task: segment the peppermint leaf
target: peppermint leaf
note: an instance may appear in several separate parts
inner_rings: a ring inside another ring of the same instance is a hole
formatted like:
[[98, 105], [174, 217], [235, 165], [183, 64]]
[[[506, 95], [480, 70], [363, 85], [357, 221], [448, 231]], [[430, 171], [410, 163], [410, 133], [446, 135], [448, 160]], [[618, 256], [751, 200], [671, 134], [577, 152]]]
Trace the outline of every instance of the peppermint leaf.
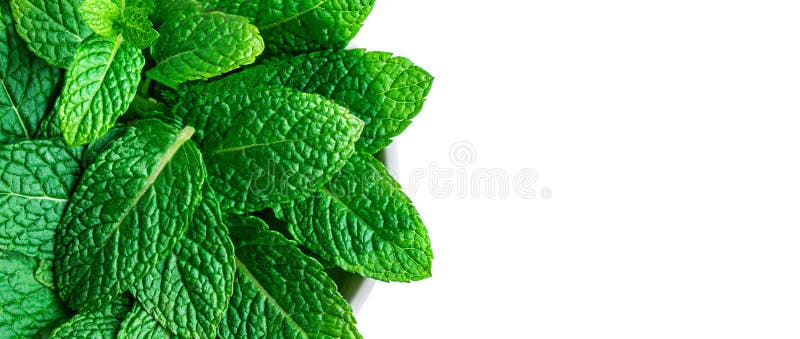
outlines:
[[120, 331], [117, 334], [117, 339], [138, 339], [142, 338], [153, 339], [167, 339], [172, 337], [171, 333], [161, 326], [138, 302], [129, 313], [121, 325]]
[[337, 49], [344, 48], [347, 44], [357, 33], [374, 5], [375, 0], [304, 0], [292, 1], [270, 0], [201, 0], [207, 8], [215, 8], [228, 13], [244, 16], [250, 18], [260, 31], [264, 39], [266, 47], [266, 54], [272, 55], [283, 54], [295, 54], [326, 49]]
[[35, 274], [43, 264], [43, 261], [10, 251], [4, 251], [0, 256], [0, 338], [24, 338], [35, 337], [44, 330], [55, 325], [62, 319], [68, 316], [68, 312], [59, 301], [55, 291], [40, 282]]
[[114, 338], [120, 329], [121, 323], [131, 309], [131, 301], [130, 297], [126, 295], [122, 295], [111, 302], [106, 306], [99, 310], [95, 311], [87, 311], [81, 312], [56, 328], [49, 336], [50, 339], [97, 338]]
[[346, 50], [342, 51], [324, 51], [288, 58], [277, 58], [268, 60], [264, 65], [251, 68], [205, 85], [195, 86], [195, 91], [214, 92], [219, 88], [225, 88], [230, 91], [237, 91], [258, 86], [279, 87], [288, 87], [310, 93], [316, 93], [329, 98], [348, 109], [366, 123], [365, 128], [356, 147], [369, 153], [375, 153], [391, 143], [391, 138], [400, 134], [420, 111], [431, 87], [433, 78], [428, 72], [402, 57], [392, 57], [392, 54], [384, 52], [367, 52], [363, 50]]
[[57, 110], [65, 140], [71, 145], [82, 145], [96, 140], [111, 128], [118, 117], [125, 113], [134, 97], [140, 79], [139, 75], [144, 65], [144, 58], [141, 51], [130, 45], [123, 43], [122, 37], [106, 38], [99, 36], [92, 36], [83, 43], [78, 50], [74, 63], [69, 67]]
[[119, 31], [119, 24], [122, 20], [122, 10], [117, 2], [112, 0], [84, 0], [80, 8], [81, 15], [88, 26], [97, 34], [106, 37], [115, 37]]
[[75, 156], [60, 140], [35, 140], [0, 146], [0, 251], [12, 250], [32, 257], [53, 258], [53, 248], [55, 231], [63, 215], [70, 194], [78, 179], [80, 172], [78, 160]]
[[9, 143], [31, 138], [36, 134], [39, 123], [47, 113], [50, 103], [53, 98], [61, 76], [61, 71], [33, 55], [28, 49], [25, 42], [17, 35], [11, 15], [11, 11], [6, 1], [0, 1], [0, 144]]
[[159, 267], [151, 271], [137, 284], [133, 287], [132, 292], [145, 309], [166, 328], [182, 337], [213, 337], [217, 327], [225, 311], [232, 292], [235, 267], [233, 245], [229, 237], [227, 228], [223, 223], [219, 205], [213, 192], [206, 188], [201, 204], [195, 211], [189, 228], [174, 250]]
[[221, 88], [205, 95], [188, 96], [177, 110], [187, 124], [198, 127], [197, 139], [206, 157], [210, 185], [220, 194], [222, 208], [240, 212], [251, 212], [260, 210], [272, 204], [307, 195], [328, 180], [346, 161], [354, 151], [354, 145], [363, 127], [363, 123], [340, 106], [318, 95], [302, 93], [289, 89], [250, 88], [239, 91], [229, 91]]
[[57, 286], [62, 297], [72, 308], [91, 311], [99, 310], [115, 297], [139, 282], [148, 272], [166, 259], [188, 227], [188, 217], [193, 211], [199, 199], [204, 176], [201, 157], [198, 150], [189, 139], [194, 131], [190, 126], [180, 131], [157, 120], [139, 120], [97, 156], [96, 161], [87, 168], [77, 187], [56, 238], [56, 268]]
[[147, 76], [163, 84], [173, 88], [182, 83], [188, 81], [213, 77], [254, 62], [256, 57], [262, 53], [264, 45], [256, 27], [248, 23], [246, 18], [219, 12], [210, 12], [176, 16], [164, 18], [165, 22], [159, 29], [161, 36], [151, 48], [151, 53], [156, 62], [156, 66], [147, 72]]
[[368, 154], [358, 153], [352, 157], [337, 175], [314, 195], [282, 205], [275, 210], [277, 216], [289, 222], [289, 232], [301, 243], [325, 259], [348, 271], [383, 281], [404, 281], [420, 280], [430, 276], [432, 253], [427, 231], [412, 203], [381, 163]]
[[32, 52], [50, 64], [62, 68], [67, 68], [72, 62], [79, 45], [93, 32], [83, 21], [78, 12], [82, 0], [11, 0], [11, 7], [17, 30]]
[[138, 48], [143, 49], [151, 46], [155, 40], [159, 37], [159, 33], [153, 28], [151, 23], [148, 18], [149, 10], [145, 8], [128, 8], [125, 12], [124, 26], [122, 30], [122, 34], [125, 41]]
[[219, 329], [219, 338], [362, 338], [355, 327], [355, 319], [348, 304], [337, 291], [334, 282], [327, 276], [319, 263], [304, 254], [291, 242], [278, 233], [268, 230], [264, 222], [254, 217], [234, 217], [228, 221], [236, 248], [236, 261], [237, 269], [233, 295], [227, 313]]

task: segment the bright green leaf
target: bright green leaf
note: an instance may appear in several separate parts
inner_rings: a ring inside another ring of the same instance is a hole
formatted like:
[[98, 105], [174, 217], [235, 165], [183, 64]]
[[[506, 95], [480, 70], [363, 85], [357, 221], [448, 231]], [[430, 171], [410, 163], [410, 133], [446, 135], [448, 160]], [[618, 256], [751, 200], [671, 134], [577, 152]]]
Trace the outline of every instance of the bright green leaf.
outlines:
[[11, 0], [12, 11], [18, 33], [26, 42], [32, 52], [52, 65], [62, 68], [67, 68], [72, 62], [79, 45], [93, 32], [82, 20], [78, 10], [83, 0]]
[[301, 252], [293, 243], [275, 231], [269, 231], [263, 221], [253, 217], [234, 217], [228, 222], [236, 247], [236, 261], [237, 269], [233, 295], [226, 315], [219, 327], [219, 338], [362, 338], [355, 326], [355, 319], [349, 306], [342, 296], [337, 292], [335, 283], [328, 277], [319, 263]]
[[69, 67], [57, 110], [61, 123], [61, 130], [69, 145], [80, 145], [94, 141], [107, 132], [114, 124], [119, 116], [125, 113], [134, 97], [140, 78], [140, 73], [144, 65], [144, 58], [140, 50], [123, 42], [122, 37], [106, 38], [95, 35], [86, 40], [79, 48], [74, 63]]
[[276, 215], [289, 222], [289, 231], [301, 243], [325, 259], [333, 262], [345, 270], [379, 280], [390, 281], [409, 281], [423, 279], [431, 275], [432, 252], [427, 231], [412, 203], [381, 163], [368, 154], [356, 153], [331, 181], [310, 197], [285, 204], [276, 209]]
[[74, 316], [69, 320], [57, 327], [48, 337], [52, 339], [97, 338], [95, 339], [110, 338], [115, 338], [120, 329], [122, 322], [131, 309], [131, 298], [125, 294], [112, 301], [106, 306], [99, 310], [81, 312]]
[[64, 318], [68, 316], [68, 311], [60, 303], [55, 292], [39, 281], [35, 273], [43, 265], [34, 258], [13, 252], [7, 251], [0, 253], [0, 338], [31, 338], [54, 325]]
[[159, 267], [149, 272], [132, 290], [137, 299], [147, 311], [151, 314], [166, 328], [182, 337], [212, 337], [226, 309], [232, 292], [235, 268], [234, 251], [227, 228], [223, 223], [221, 213], [217, 199], [212, 191], [205, 189], [203, 199], [195, 211], [189, 227], [174, 250]]
[[363, 127], [363, 123], [342, 107], [318, 95], [303, 93], [290, 89], [270, 89], [258, 87], [232, 91], [221, 88], [217, 91], [188, 96], [177, 110], [187, 124], [198, 128], [197, 139], [203, 149], [207, 163], [210, 184], [220, 196], [223, 208], [241, 212], [251, 212], [260, 210], [272, 204], [307, 195], [327, 181], [346, 161], [354, 151], [354, 145]]
[[258, 86], [287, 87], [310, 93], [316, 93], [329, 98], [348, 109], [366, 123], [365, 128], [356, 147], [373, 154], [391, 143], [391, 138], [400, 134], [420, 111], [431, 87], [433, 78], [430, 74], [404, 57], [394, 57], [388, 52], [366, 52], [362, 50], [345, 50], [312, 53], [289, 58], [277, 58], [268, 60], [264, 65], [251, 68], [216, 81], [209, 82], [204, 88], [200, 85], [194, 86], [196, 91], [206, 91], [213, 92], [220, 88], [225, 88], [230, 91], [237, 91]]
[[129, 313], [121, 325], [120, 331], [117, 334], [117, 339], [140, 339], [144, 338], [151, 339], [167, 339], [172, 337], [171, 333], [161, 326], [138, 302]]
[[57, 286], [62, 297], [72, 308], [91, 311], [100, 309], [115, 297], [139, 282], [148, 272], [166, 259], [188, 227], [188, 216], [192, 214], [200, 196], [200, 191], [204, 178], [201, 155], [190, 139], [193, 132], [191, 126], [180, 130], [154, 119], [139, 121], [129, 127], [124, 135], [115, 140], [97, 155], [96, 161], [88, 167], [80, 180], [56, 237], [56, 269]]
[[39, 124], [46, 114], [57, 88], [61, 75], [60, 70], [51, 66], [31, 53], [25, 42], [17, 35], [7, 1], [3, 0], [0, 3], [0, 144], [14, 142], [25, 139], [29, 139], [35, 135]]
[[116, 1], [110, 0], [85, 0], [79, 9], [82, 17], [88, 26], [97, 34], [106, 37], [115, 37], [119, 31], [119, 22], [122, 21], [122, 10]]
[[0, 251], [16, 251], [33, 257], [46, 258], [53, 258], [54, 234], [66, 207], [69, 196], [78, 179], [80, 169], [78, 161], [62, 142], [57, 140], [35, 140], [0, 146]]
[[344, 48], [360, 29], [363, 22], [372, 10], [375, 0], [303, 0], [293, 1], [271, 0], [200, 0], [208, 8], [214, 8], [229, 13], [244, 16], [252, 19], [264, 38], [267, 55], [294, 54], [320, 50]]
[[159, 37], [159, 33], [153, 28], [151, 23], [148, 18], [148, 9], [144, 8], [128, 8], [125, 12], [124, 26], [122, 30], [122, 34], [125, 41], [138, 48], [143, 49], [151, 46], [155, 40]]
[[156, 66], [147, 72], [148, 77], [174, 88], [182, 82], [213, 77], [254, 62], [256, 57], [262, 53], [264, 45], [256, 27], [248, 23], [246, 18], [218, 12], [190, 14], [164, 18], [165, 22], [159, 28], [161, 36], [151, 48], [151, 53], [156, 62]]

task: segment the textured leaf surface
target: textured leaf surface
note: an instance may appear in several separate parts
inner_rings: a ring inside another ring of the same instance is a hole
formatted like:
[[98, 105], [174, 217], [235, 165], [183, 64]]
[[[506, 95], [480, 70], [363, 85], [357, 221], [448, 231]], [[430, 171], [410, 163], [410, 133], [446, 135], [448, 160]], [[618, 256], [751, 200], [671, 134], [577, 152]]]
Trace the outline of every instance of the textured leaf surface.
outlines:
[[72, 308], [91, 311], [99, 309], [115, 297], [135, 284], [149, 271], [165, 260], [187, 228], [189, 216], [193, 211], [199, 198], [204, 175], [200, 153], [189, 139], [192, 133], [191, 127], [180, 131], [159, 121], [150, 119], [137, 122], [122, 136], [97, 155], [96, 161], [87, 168], [77, 187], [62, 223], [57, 232], [56, 255], [57, 286], [62, 297]]
[[326, 49], [335, 49], [344, 48], [347, 44], [357, 33], [361, 27], [363, 22], [372, 10], [375, 0], [305, 0], [293, 1], [271, 0], [202, 0], [206, 7], [219, 9], [225, 12], [244, 16], [252, 19], [264, 38], [266, 47], [266, 53], [271, 55], [282, 54], [293, 54]]
[[78, 160], [60, 140], [35, 140], [0, 146], [0, 251], [13, 250], [33, 257], [46, 258], [53, 258], [54, 235], [66, 207], [69, 196], [78, 179], [80, 172]]
[[108, 305], [97, 311], [87, 311], [79, 313], [66, 322], [57, 327], [49, 336], [50, 339], [56, 339], [93, 338], [99, 339], [108, 338], [115, 338], [126, 315], [131, 309], [131, 302], [130, 297], [124, 295], [109, 303]]
[[338, 294], [335, 283], [325, 274], [321, 265], [301, 252], [294, 244], [276, 232], [267, 230], [263, 221], [253, 217], [233, 217], [229, 222], [236, 247], [237, 269], [234, 290], [229, 309], [219, 329], [219, 338], [361, 338], [355, 327], [355, 319], [347, 302]]
[[96, 35], [87, 39], [78, 50], [75, 61], [67, 71], [64, 87], [59, 101], [58, 114], [61, 121], [61, 129], [67, 142], [71, 145], [85, 144], [97, 139], [110, 129], [118, 117], [125, 113], [134, 97], [140, 78], [140, 73], [144, 65], [144, 58], [141, 51], [130, 45], [123, 43], [122, 37], [106, 38]]
[[136, 304], [127, 316], [121, 325], [120, 331], [117, 335], [117, 339], [139, 339], [143, 338], [152, 339], [166, 339], [172, 337], [171, 333], [161, 326], [140, 304]]
[[110, 0], [84, 0], [79, 10], [84, 21], [96, 34], [106, 37], [114, 37], [119, 31], [118, 23], [122, 20], [122, 10], [116, 1]]
[[58, 323], [62, 319], [68, 316], [67, 311], [58, 300], [56, 293], [38, 280], [35, 273], [42, 264], [36, 259], [20, 254], [6, 251], [0, 254], [0, 338], [27, 338], [34, 337], [43, 330]]
[[235, 267], [233, 246], [229, 237], [227, 228], [223, 223], [219, 205], [212, 191], [206, 190], [199, 206], [195, 211], [189, 227], [184, 236], [163, 264], [148, 273], [132, 290], [137, 299], [164, 327], [182, 337], [213, 337], [225, 311], [232, 292]]
[[324, 51], [288, 58], [268, 60], [265, 65], [255, 67], [207, 84], [205, 91], [213, 92], [219, 87], [227, 87], [232, 91], [258, 86], [281, 87], [289, 87], [305, 92], [323, 95], [348, 108], [355, 115], [364, 121], [366, 125], [357, 146], [361, 149], [373, 154], [391, 143], [391, 138], [400, 134], [420, 111], [431, 87], [433, 78], [430, 74], [404, 57], [394, 57], [388, 52], [366, 52], [362, 50], [346, 50], [344, 51]]
[[72, 62], [78, 47], [84, 39], [91, 35], [92, 31], [83, 21], [78, 12], [83, 0], [11, 0], [11, 6], [18, 33], [26, 42], [32, 52], [52, 65], [62, 68], [67, 68]]
[[30, 139], [36, 132], [40, 121], [45, 116], [61, 76], [60, 70], [51, 66], [31, 53], [22, 39], [17, 35], [11, 15], [7, 0], [0, 0], [0, 144], [13, 142], [25, 139]]
[[402, 281], [419, 280], [430, 276], [432, 253], [427, 231], [410, 200], [379, 161], [367, 154], [359, 153], [351, 158], [338, 175], [320, 189], [318, 193], [307, 198], [285, 204], [276, 209], [276, 215], [289, 222], [289, 230], [298, 241], [325, 259], [333, 262], [343, 269], [375, 279], [387, 281]]
[[148, 20], [149, 9], [143, 8], [127, 8], [125, 14], [124, 25], [122, 31], [123, 37], [125, 41], [138, 48], [143, 49], [151, 46], [153, 43], [159, 36], [158, 32], [152, 27], [152, 23]]
[[262, 53], [264, 45], [256, 27], [248, 23], [246, 18], [218, 12], [190, 14], [164, 18], [165, 22], [159, 29], [161, 36], [152, 47], [151, 53], [157, 65], [146, 73], [149, 77], [173, 88], [186, 81], [213, 77], [254, 62], [256, 57]]
[[347, 110], [320, 96], [287, 89], [250, 88], [232, 91], [221, 88], [217, 91], [189, 96], [177, 110], [187, 124], [198, 128], [197, 138], [206, 156], [210, 183], [220, 196], [223, 208], [243, 212], [251, 212], [261, 210], [271, 203], [275, 203], [306, 195], [325, 182], [342, 166], [353, 152], [355, 143], [363, 126], [362, 122], [352, 115]]

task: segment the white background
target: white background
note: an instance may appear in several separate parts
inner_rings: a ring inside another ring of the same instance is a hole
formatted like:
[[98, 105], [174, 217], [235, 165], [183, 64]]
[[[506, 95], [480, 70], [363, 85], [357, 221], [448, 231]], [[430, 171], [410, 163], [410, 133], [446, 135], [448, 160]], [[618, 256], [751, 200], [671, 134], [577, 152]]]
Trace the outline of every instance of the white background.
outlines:
[[[430, 177], [423, 179], [412, 196], [429, 228], [435, 252], [434, 278], [411, 284], [378, 284], [358, 316], [360, 330], [369, 338], [800, 338], [800, 44], [800, 7], [797, 1], [678, 0], [664, 1], [515, 1], [380, 0], [353, 45], [405, 55], [437, 77], [425, 109], [398, 141], [401, 184], [413, 188], [412, 174], [433, 164], [453, 170], [453, 193], [446, 196], [430, 187]], [[481, 169], [500, 169], [511, 178], [522, 169], [533, 169], [540, 175], [533, 186], [538, 194], [550, 189], [553, 197], [525, 199], [511, 191], [508, 199], [494, 198], [470, 184], [459, 186], [455, 179], [459, 171], [470, 175]], [[474, 150], [469, 166], [450, 161], [451, 145], [467, 140]], [[457, 186], [468, 194], [459, 198]]]

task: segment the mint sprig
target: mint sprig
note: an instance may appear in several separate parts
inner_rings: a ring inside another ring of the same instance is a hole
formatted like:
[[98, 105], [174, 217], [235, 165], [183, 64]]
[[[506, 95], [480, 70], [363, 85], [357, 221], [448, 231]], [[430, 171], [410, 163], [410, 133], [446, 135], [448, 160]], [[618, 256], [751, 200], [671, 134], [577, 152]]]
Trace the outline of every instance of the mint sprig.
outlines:
[[360, 338], [354, 315], [327, 268], [334, 267], [366, 277], [388, 281], [415, 281], [431, 276], [432, 254], [428, 233], [410, 199], [374, 156], [400, 134], [420, 111], [434, 79], [410, 60], [387, 53], [342, 49], [357, 32], [374, 4], [372, 0], [333, 1], [99, 0], [0, 0], [0, 127], [0, 302], [0, 337], [149, 337], [238, 338], [243, 337]]

